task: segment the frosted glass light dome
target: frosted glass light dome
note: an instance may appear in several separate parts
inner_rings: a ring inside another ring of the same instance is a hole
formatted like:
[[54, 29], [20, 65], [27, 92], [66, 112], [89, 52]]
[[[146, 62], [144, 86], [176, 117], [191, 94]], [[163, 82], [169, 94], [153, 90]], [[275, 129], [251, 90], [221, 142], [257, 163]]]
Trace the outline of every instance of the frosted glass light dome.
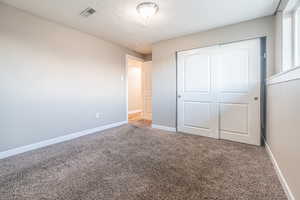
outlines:
[[159, 9], [158, 5], [152, 2], [144, 2], [140, 4], [136, 7], [138, 13], [145, 19], [148, 20], [152, 17], [157, 13]]

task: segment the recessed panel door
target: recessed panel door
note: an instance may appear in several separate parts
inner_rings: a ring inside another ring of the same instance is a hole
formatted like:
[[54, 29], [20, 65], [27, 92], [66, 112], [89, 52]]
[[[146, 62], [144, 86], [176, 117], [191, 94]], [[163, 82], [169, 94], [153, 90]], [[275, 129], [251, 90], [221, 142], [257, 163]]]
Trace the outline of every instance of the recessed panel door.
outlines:
[[260, 40], [256, 39], [223, 45], [181, 52], [178, 53], [177, 65], [178, 69], [177, 88], [177, 123], [178, 131], [205, 136], [229, 140], [256, 145], [260, 145], [260, 89], [261, 85], [260, 74]]
[[259, 145], [260, 143], [260, 39], [250, 40], [221, 46], [221, 51], [218, 57], [217, 78], [217, 99], [219, 106], [219, 124], [220, 138], [245, 143]]
[[211, 47], [184, 52], [178, 54], [178, 126], [178, 131], [204, 136], [213, 137], [218, 137], [218, 116], [217, 105], [214, 101], [215, 95], [214, 89], [215, 85], [214, 73], [216, 64], [215, 53], [216, 47]]

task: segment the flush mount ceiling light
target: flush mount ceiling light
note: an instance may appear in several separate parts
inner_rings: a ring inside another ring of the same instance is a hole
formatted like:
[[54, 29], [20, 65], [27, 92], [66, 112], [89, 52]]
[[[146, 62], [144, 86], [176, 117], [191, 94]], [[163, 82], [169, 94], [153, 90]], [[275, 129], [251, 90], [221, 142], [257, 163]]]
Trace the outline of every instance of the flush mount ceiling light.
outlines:
[[136, 9], [137, 11], [145, 21], [144, 20], [145, 24], [148, 24], [151, 18], [157, 13], [159, 9], [158, 5], [152, 2], [144, 2], [137, 5]]

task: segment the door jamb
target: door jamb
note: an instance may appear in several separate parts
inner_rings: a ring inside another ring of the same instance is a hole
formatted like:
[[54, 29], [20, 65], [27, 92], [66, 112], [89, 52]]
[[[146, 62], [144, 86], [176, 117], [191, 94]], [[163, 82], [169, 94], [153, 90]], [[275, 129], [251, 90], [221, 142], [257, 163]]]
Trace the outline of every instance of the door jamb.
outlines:
[[260, 105], [261, 111], [260, 109], [261, 115], [261, 145], [264, 145], [264, 138], [266, 138], [266, 134], [267, 116], [266, 117], [267, 109], [267, 37], [261, 37], [260, 41], [261, 55], [261, 107]]

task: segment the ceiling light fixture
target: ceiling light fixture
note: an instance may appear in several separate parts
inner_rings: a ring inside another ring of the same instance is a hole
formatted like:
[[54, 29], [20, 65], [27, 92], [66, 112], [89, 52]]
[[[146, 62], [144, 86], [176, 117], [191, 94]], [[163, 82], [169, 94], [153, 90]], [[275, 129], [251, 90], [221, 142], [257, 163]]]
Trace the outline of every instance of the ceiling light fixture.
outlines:
[[147, 25], [152, 17], [157, 13], [159, 9], [158, 5], [152, 2], [144, 2], [137, 5], [136, 9], [137, 11], [145, 21], [144, 20], [145, 24], [146, 25]]

